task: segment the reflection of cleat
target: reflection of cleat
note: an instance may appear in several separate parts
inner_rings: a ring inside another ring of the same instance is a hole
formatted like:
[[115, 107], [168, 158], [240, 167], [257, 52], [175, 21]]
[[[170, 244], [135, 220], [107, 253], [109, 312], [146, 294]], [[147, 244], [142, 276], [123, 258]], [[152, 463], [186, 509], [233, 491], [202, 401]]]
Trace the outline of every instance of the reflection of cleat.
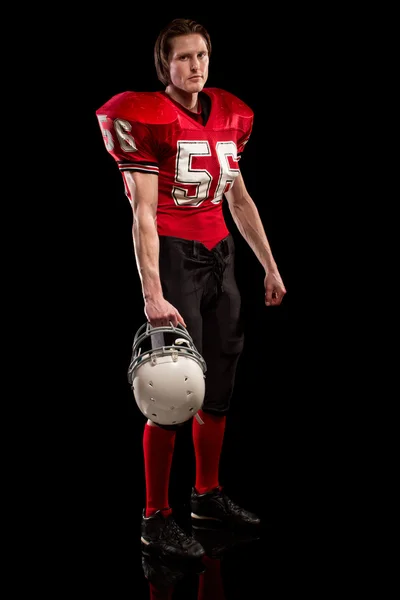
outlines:
[[159, 557], [153, 556], [145, 552], [142, 552], [142, 568], [146, 579], [158, 588], [164, 588], [173, 585], [179, 581], [184, 577], [184, 573], [176, 567], [174, 568], [163, 563]]
[[258, 516], [240, 507], [231, 500], [220, 488], [216, 488], [210, 492], [203, 494], [199, 494], [193, 487], [191, 497], [191, 510], [192, 524], [193, 528], [211, 528], [225, 526], [235, 527], [238, 526], [246, 526], [257, 527], [261, 524]]
[[141, 534], [142, 550], [148, 553], [162, 555], [177, 559], [188, 559], [192, 560], [201, 559], [205, 552], [201, 544], [179, 527], [171, 515], [164, 517], [161, 511], [158, 511], [149, 517], [145, 517], [145, 512], [143, 511], [141, 527]]
[[173, 585], [188, 575], [199, 575], [205, 572], [206, 568], [201, 559], [193, 560], [179, 560], [173, 559], [167, 556], [159, 556], [150, 553], [142, 549], [142, 569], [147, 580], [157, 587], [167, 587]]
[[211, 558], [221, 558], [224, 554], [237, 549], [243, 546], [259, 540], [260, 536], [254, 533], [242, 533], [224, 528], [216, 529], [205, 529], [197, 528], [194, 534], [196, 538], [201, 544], [205, 550], [207, 556]]

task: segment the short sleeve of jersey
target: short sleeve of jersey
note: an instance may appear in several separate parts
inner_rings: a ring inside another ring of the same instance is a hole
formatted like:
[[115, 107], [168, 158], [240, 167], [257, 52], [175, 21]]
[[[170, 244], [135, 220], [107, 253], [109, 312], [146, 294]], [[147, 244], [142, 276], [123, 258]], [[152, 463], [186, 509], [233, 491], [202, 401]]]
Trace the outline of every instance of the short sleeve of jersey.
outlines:
[[238, 158], [240, 158], [243, 151], [250, 138], [253, 129], [254, 113], [252, 109], [244, 102], [240, 98], [225, 90], [212, 88], [211, 92], [218, 101], [220, 108], [220, 112], [222, 120], [227, 120], [227, 123], [235, 128], [237, 132], [236, 142]]
[[159, 159], [157, 146], [153, 138], [151, 130], [145, 123], [138, 122], [135, 118], [130, 115], [123, 102], [114, 102], [110, 101], [97, 110], [96, 114], [106, 149], [116, 162], [120, 171], [137, 171], [159, 174]]
[[245, 147], [249, 140], [252, 132], [253, 124], [253, 116], [252, 116], [244, 120], [243, 119], [244, 123], [243, 132], [238, 139], [237, 143], [237, 147], [238, 157], [240, 158], [245, 148]]

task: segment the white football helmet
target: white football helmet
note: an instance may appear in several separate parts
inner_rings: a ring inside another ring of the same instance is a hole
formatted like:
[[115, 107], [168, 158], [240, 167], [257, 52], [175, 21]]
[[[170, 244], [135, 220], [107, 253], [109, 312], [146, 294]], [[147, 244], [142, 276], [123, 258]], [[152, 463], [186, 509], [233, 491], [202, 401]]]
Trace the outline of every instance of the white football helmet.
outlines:
[[175, 425], [183, 423], [194, 416], [201, 421], [197, 413], [203, 404], [205, 392], [205, 383], [206, 363], [195, 347], [193, 340], [184, 326], [179, 323], [175, 328], [171, 322], [169, 326], [153, 327], [149, 323], [145, 323], [137, 331], [134, 338], [131, 362], [128, 371], [128, 379], [133, 391], [136, 402], [142, 414], [155, 423], [162, 425]]

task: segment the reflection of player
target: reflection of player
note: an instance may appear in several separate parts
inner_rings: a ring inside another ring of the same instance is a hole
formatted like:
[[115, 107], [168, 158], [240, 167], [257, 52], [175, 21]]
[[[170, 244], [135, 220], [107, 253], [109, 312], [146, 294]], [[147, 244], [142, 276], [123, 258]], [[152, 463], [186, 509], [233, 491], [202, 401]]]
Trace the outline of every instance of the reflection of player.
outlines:
[[225, 596], [223, 583], [221, 573], [221, 560], [205, 556], [203, 560], [206, 568], [204, 573], [200, 574], [199, 578], [198, 593], [198, 600], [225, 600], [226, 596]]
[[149, 583], [150, 600], [171, 600], [176, 586], [181, 580], [194, 574], [198, 575], [197, 600], [226, 600], [225, 592], [221, 569], [221, 560], [228, 554], [255, 542], [259, 539], [256, 535], [246, 534], [240, 534], [225, 530], [218, 531], [204, 531], [196, 533], [196, 537], [200, 540], [206, 551], [205, 556], [197, 563], [189, 562], [164, 562], [157, 557], [152, 556], [145, 552], [142, 553], [142, 566], [144, 574]]
[[[235, 243], [224, 220], [222, 204], [226, 200], [234, 221], [264, 269], [265, 302], [267, 306], [279, 305], [286, 292], [255, 204], [247, 191], [239, 166], [239, 160], [250, 137], [253, 125], [253, 111], [235, 95], [218, 88], [206, 88], [211, 43], [209, 34], [199, 23], [177, 18], [158, 34], [154, 53], [157, 73], [166, 90], [155, 92], [123, 92], [114, 96], [96, 111], [107, 150], [115, 160], [123, 176], [125, 191], [133, 209], [133, 236], [135, 255], [143, 292], [145, 316], [152, 327], [182, 324], [187, 327], [197, 349], [207, 364], [206, 388], [203, 406], [198, 412], [200, 422], [193, 418], [193, 441], [196, 464], [196, 479], [191, 499], [193, 521], [211, 520], [230, 525], [259, 524], [259, 518], [233, 503], [221, 488], [219, 478], [219, 463], [237, 365], [243, 346], [240, 294], [235, 279]], [[201, 545], [179, 528], [173, 518], [169, 502], [168, 491], [176, 431], [157, 426], [150, 418], [145, 427], [143, 441], [146, 488], [146, 505], [142, 521], [142, 542], [161, 551], [193, 558], [201, 553]]]

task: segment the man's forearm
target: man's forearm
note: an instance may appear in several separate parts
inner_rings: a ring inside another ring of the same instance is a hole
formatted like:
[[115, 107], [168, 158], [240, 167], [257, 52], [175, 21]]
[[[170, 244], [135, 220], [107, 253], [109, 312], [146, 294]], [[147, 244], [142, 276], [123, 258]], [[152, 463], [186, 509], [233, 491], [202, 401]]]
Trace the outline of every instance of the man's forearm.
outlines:
[[154, 218], [148, 214], [135, 217], [133, 224], [132, 231], [136, 261], [138, 271], [142, 286], [142, 290], [144, 299], [148, 300], [162, 295], [162, 288], [159, 273], [159, 239]]
[[230, 204], [230, 210], [233, 219], [241, 234], [249, 245], [266, 271], [273, 270], [277, 268], [265, 231], [256, 206], [250, 197], [240, 203]]

